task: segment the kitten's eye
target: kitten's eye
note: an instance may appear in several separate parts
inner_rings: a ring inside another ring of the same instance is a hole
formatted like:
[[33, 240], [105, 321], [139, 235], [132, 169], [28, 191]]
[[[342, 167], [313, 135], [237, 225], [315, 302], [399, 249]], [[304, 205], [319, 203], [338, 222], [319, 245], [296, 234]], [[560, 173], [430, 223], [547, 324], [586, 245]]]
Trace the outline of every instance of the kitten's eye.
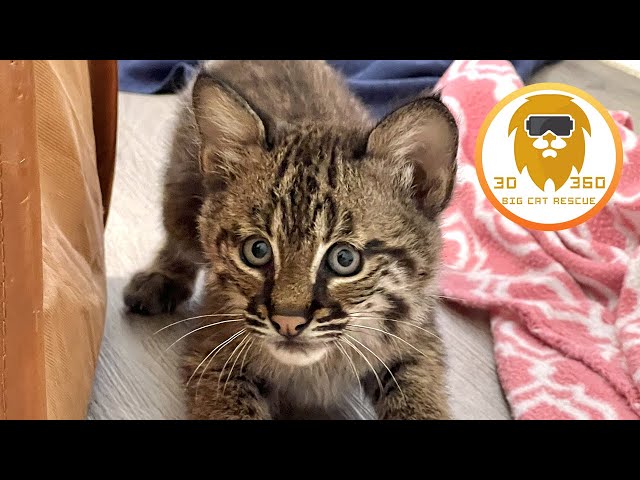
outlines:
[[260, 267], [265, 265], [272, 259], [272, 252], [271, 247], [268, 241], [261, 237], [252, 237], [245, 241], [242, 248], [243, 258], [246, 264], [252, 267]]
[[331, 248], [327, 258], [327, 262], [330, 269], [338, 275], [343, 276], [350, 276], [355, 274], [359, 271], [361, 263], [361, 257], [359, 252], [353, 247], [347, 244], [337, 244]]

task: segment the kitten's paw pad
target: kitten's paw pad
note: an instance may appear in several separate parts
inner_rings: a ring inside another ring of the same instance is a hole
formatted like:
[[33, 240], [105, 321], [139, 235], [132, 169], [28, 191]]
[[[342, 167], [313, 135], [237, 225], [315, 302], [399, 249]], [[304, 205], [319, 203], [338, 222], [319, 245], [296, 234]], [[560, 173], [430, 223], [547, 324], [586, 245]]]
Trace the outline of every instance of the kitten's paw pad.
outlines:
[[133, 276], [130, 282], [124, 290], [124, 304], [130, 312], [142, 315], [154, 315], [162, 313], [173, 313], [179, 304], [186, 300], [190, 297], [192, 292], [188, 285], [181, 281], [173, 279], [161, 273], [155, 272], [139, 272]]

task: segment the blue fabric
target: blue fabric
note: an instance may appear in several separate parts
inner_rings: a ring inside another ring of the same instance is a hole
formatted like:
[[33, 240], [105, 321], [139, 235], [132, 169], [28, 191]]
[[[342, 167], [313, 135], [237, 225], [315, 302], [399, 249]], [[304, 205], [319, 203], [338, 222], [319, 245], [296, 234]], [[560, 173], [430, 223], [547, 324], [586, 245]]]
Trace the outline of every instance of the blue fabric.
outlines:
[[447, 60], [336, 60], [328, 62], [335, 68], [344, 74], [351, 89], [372, 111], [376, 116], [381, 117], [396, 103], [413, 96], [426, 89], [434, 86], [453, 61]]
[[[452, 62], [451, 60], [329, 60], [328, 62], [345, 76], [352, 91], [361, 98], [376, 116], [380, 117], [387, 113], [395, 104], [411, 97], [426, 89], [434, 86]], [[195, 70], [198, 60], [119, 60], [119, 85], [121, 90], [135, 93], [156, 94], [174, 92], [183, 86]], [[510, 60], [525, 83], [539, 69], [545, 65], [554, 62], [549, 60]]]
[[175, 92], [183, 86], [194, 71], [198, 63], [198, 60], [118, 60], [119, 87], [121, 91], [146, 94], [154, 94]]

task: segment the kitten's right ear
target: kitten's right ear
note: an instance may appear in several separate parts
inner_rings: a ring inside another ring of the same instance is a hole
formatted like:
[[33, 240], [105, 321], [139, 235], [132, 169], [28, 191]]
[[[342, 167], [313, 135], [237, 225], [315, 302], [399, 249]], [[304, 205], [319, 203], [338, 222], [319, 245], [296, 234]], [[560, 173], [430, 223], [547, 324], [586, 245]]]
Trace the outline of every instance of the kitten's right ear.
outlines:
[[192, 96], [192, 104], [196, 122], [201, 136], [201, 143], [200, 162], [203, 173], [208, 174], [231, 174], [238, 173], [236, 169], [246, 163], [246, 153], [255, 148], [267, 148], [265, 124], [259, 115], [242, 96], [224, 82], [205, 73], [201, 73], [195, 81]]

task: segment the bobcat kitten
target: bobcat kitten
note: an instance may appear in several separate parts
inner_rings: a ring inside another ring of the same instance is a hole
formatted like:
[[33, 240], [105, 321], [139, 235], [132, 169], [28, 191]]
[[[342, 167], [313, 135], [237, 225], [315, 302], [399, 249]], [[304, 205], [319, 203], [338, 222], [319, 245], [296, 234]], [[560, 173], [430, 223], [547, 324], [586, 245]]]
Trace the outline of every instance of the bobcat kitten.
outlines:
[[191, 296], [197, 272], [204, 264], [205, 278], [201, 313], [205, 322], [188, 337], [184, 363], [191, 418], [204, 419], [282, 419], [297, 409], [329, 409], [347, 393], [361, 387], [380, 419], [448, 419], [442, 347], [434, 322], [437, 276], [441, 243], [439, 216], [450, 200], [455, 180], [458, 133], [454, 118], [437, 95], [422, 95], [375, 122], [360, 101], [350, 92], [341, 76], [323, 61], [208, 61], [185, 90], [166, 176], [163, 207], [166, 242], [148, 270], [136, 274], [125, 289], [125, 304], [132, 312], [150, 315], [171, 311]]

